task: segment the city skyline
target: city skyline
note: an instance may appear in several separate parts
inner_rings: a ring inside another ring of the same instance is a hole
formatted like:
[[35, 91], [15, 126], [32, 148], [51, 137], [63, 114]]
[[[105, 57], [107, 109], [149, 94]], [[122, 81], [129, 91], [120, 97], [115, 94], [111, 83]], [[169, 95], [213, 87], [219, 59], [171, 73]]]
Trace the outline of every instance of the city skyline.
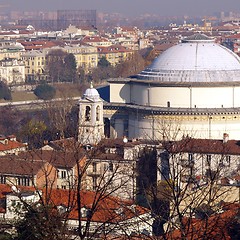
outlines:
[[133, 0], [129, 1], [125, 0], [118, 1], [114, 0], [109, 1], [105, 0], [90, 0], [86, 1], [72, 0], [64, 1], [66, 0], [44, 0], [40, 1], [22, 0], [0, 0], [0, 6], [4, 7], [8, 6], [8, 9], [14, 10], [27, 11], [54, 11], [60, 9], [66, 9], [70, 10], [77, 9], [93, 9], [98, 11], [96, 12], [116, 13], [120, 13], [130, 17], [131, 16], [136, 16], [144, 14], [155, 14], [161, 16], [182, 16], [186, 15], [191, 16], [197, 15], [199, 16], [206, 15], [210, 15], [214, 13], [224, 11], [229, 12], [227, 11], [240, 12], [240, 7], [239, 0], [218, 0], [217, 2], [214, 0], [203, 0], [199, 1], [185, 0], [180, 1], [178, 0], [164, 0], [160, 1], [152, 0]]

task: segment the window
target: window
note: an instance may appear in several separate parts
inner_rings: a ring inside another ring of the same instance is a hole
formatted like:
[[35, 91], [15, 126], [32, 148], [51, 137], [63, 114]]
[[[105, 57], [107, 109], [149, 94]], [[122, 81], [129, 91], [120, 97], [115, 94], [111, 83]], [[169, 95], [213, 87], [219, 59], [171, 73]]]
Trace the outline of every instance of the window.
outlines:
[[109, 171], [113, 172], [113, 163], [109, 163], [109, 168], [108, 166]]
[[92, 163], [93, 168], [93, 172], [97, 172], [97, 163], [95, 162]]
[[231, 156], [227, 155], [226, 157], [225, 155], [225, 166], [229, 166], [228, 167], [230, 166]]
[[66, 186], [64, 185], [61, 186], [62, 189], [66, 189]]
[[90, 121], [91, 119], [90, 115], [91, 109], [89, 106], [86, 106], [85, 115], [85, 121]]
[[169, 109], [170, 105], [170, 101], [167, 102], [167, 106]]
[[18, 185], [26, 186], [30, 186], [30, 179], [26, 177], [19, 177], [18, 180]]
[[96, 109], [96, 121], [99, 121], [100, 119], [100, 106], [97, 106]]
[[206, 166], [209, 166], [210, 168], [211, 164], [211, 157], [213, 157], [209, 154], [208, 153], [206, 160]]
[[4, 176], [0, 176], [0, 183], [2, 184], [6, 184], [6, 177]]
[[104, 166], [104, 172], [108, 171], [109, 168], [107, 163], [106, 163], [102, 166]]
[[96, 190], [97, 188], [97, 177], [93, 176], [93, 190]]
[[66, 171], [61, 171], [61, 178], [64, 179], [66, 178]]
[[229, 167], [230, 166], [231, 156], [227, 155], [226, 156], [222, 156], [222, 157], [219, 161], [219, 166], [222, 167]]
[[188, 155], [188, 160], [189, 162], [193, 161], [193, 155], [194, 154], [190, 153]]

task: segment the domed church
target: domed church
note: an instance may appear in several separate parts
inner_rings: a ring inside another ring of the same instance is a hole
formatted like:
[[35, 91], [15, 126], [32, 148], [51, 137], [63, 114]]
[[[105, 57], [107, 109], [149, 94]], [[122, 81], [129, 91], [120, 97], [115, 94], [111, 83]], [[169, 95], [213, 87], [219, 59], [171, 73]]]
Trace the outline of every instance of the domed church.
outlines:
[[240, 139], [240, 58], [230, 50], [223, 46], [215, 43], [214, 39], [208, 37], [202, 34], [197, 34], [183, 40], [179, 44], [168, 49], [155, 59], [151, 65], [134, 77], [121, 79], [109, 79], [110, 101], [104, 103], [104, 110], [105, 134], [109, 137], [147, 138], [154, 140], [160, 139], [175, 140], [187, 136], [197, 138], [222, 139], [223, 135], [227, 133], [230, 139]]

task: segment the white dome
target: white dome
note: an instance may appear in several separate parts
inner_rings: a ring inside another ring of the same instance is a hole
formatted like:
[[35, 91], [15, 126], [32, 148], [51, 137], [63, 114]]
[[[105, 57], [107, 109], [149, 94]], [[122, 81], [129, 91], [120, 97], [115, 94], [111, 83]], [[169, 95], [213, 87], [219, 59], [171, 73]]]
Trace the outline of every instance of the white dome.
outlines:
[[153, 80], [164, 82], [219, 82], [240, 81], [240, 58], [230, 50], [223, 46], [216, 43], [211, 39], [205, 36], [206, 35], [197, 34], [183, 41], [179, 44], [170, 48], [164, 52], [157, 58], [154, 61], [150, 66], [136, 76], [138, 79]]
[[85, 94], [84, 92], [83, 98], [86, 98], [94, 100], [99, 100], [100, 96], [97, 90], [95, 88], [94, 89], [92, 84], [91, 82], [90, 88], [86, 89]]

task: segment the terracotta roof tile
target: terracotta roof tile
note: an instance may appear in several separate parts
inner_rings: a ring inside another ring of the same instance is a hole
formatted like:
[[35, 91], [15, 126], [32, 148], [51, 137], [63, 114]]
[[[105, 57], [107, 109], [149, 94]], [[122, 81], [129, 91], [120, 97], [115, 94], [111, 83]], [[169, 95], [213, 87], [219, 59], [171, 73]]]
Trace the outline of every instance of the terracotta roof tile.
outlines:
[[112, 46], [105, 47], [99, 46], [98, 48], [98, 52], [101, 53], [114, 53], [127, 52], [131, 52], [131, 51], [120, 45], [110, 45]]
[[4, 144], [0, 142], [0, 151], [5, 151], [21, 148], [26, 147], [26, 145], [20, 142], [16, 141], [7, 140], [7, 142], [8, 143]]
[[[234, 217], [238, 214], [239, 207], [238, 205], [238, 209], [228, 210], [224, 212], [221, 214], [216, 214], [204, 220], [198, 219], [186, 219], [185, 223], [188, 229], [189, 226], [189, 228], [186, 232], [186, 239], [221, 239], [230, 240], [231, 238], [228, 231], [229, 224], [231, 223]], [[180, 230], [176, 230], [171, 234], [168, 235], [170, 236], [166, 238], [168, 239], [181, 239], [181, 234]]]
[[240, 153], [240, 141], [236, 140], [229, 140], [225, 143], [221, 140], [201, 139], [186, 138], [182, 140], [177, 142], [171, 142], [169, 146], [168, 147], [169, 151], [174, 153], [180, 152], [199, 153], [220, 154], [224, 154], [239, 155]]
[[7, 156], [0, 157], [0, 167], [1, 165], [0, 172], [1, 174], [5, 174], [6, 175], [10, 174], [17, 175], [28, 175], [37, 174], [38, 171], [43, 167], [46, 162], [42, 161], [30, 161], [21, 159], [17, 156], [9, 156], [11, 155]]
[[82, 41], [86, 43], [89, 42], [108, 42], [110, 41], [106, 38], [105, 38], [98, 36], [88, 36], [84, 37]]
[[[124, 201], [115, 197], [110, 196], [106, 196], [99, 193], [88, 191], [82, 191], [80, 195], [81, 199], [81, 207], [85, 207], [90, 209], [94, 209], [94, 211], [91, 220], [98, 222], [117, 222], [132, 218], [139, 214], [143, 214], [148, 212], [148, 210], [142, 207], [134, 205], [135, 208], [130, 207], [133, 206], [133, 201]], [[71, 193], [67, 190], [56, 189], [52, 189], [51, 194], [51, 200], [53, 204], [57, 206], [63, 204], [68, 207], [69, 199], [73, 203], [71, 212], [69, 217], [72, 219], [77, 219], [78, 213], [76, 203], [76, 196], [77, 198], [76, 192], [72, 191]], [[95, 203], [97, 203], [96, 208], [92, 208]], [[120, 215], [120, 209], [122, 212]]]
[[[88, 191], [81, 191], [80, 195], [81, 199], [81, 207], [85, 207], [87, 209], [94, 209], [92, 214], [91, 221], [102, 222], [112, 222], [112, 223], [126, 220], [135, 217], [135, 216], [149, 212], [149, 210], [139, 206], [133, 205], [133, 201], [125, 201], [115, 197], [109, 196], [99, 193]], [[72, 190], [52, 189], [46, 195], [46, 191], [42, 190], [44, 198], [48, 197], [50, 199], [50, 203], [54, 206], [61, 206], [59, 205], [69, 206], [71, 210], [69, 215], [69, 219], [73, 219], [78, 220], [77, 196], [77, 192]], [[2, 184], [0, 184], [0, 197], [1, 199], [5, 198], [6, 194], [12, 192], [10, 186]], [[34, 188], [30, 187], [22, 187], [19, 191], [34, 191]], [[93, 206], [96, 204], [96, 207]]]
[[84, 150], [80, 151], [72, 151], [74, 152], [66, 151], [65, 151], [45, 150], [37, 150], [33, 151], [23, 152], [18, 155], [23, 159], [26, 159], [30, 161], [43, 161], [48, 162], [54, 166], [56, 167], [71, 168], [76, 165], [77, 161], [78, 161], [84, 158], [85, 154]]
[[58, 45], [56, 44], [58, 43], [56, 43], [52, 41], [19, 41], [24, 47], [27, 50], [39, 50], [45, 48], [50, 48]]

